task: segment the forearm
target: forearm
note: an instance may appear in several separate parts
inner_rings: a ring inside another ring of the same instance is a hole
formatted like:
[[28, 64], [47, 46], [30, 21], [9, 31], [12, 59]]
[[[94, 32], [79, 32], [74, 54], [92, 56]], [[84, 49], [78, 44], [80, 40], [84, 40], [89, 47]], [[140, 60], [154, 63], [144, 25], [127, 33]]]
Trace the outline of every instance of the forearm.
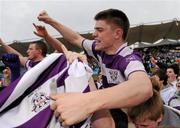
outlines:
[[[96, 111], [93, 115], [91, 120], [92, 124], [92, 128], [103, 128], [101, 127], [106, 128], [115, 128], [115, 123], [109, 111], [107, 110], [99, 110], [101, 111]], [[94, 82], [92, 76], [89, 81], [89, 85], [91, 89], [91, 91], [93, 91], [97, 90]]]
[[55, 49], [59, 52], [66, 53], [68, 51], [66, 47], [58, 40], [57, 39], [50, 36], [51, 35], [46, 35], [46, 37], [44, 38], [48, 44], [49, 44]]
[[91, 122], [92, 120], [92, 128], [103, 128], [101, 127], [106, 128], [115, 128], [115, 123], [109, 111], [107, 110], [101, 110], [99, 111], [98, 111], [94, 113]]
[[148, 99], [152, 94], [152, 87], [150, 81], [148, 77], [146, 77], [142, 79], [144, 80], [137, 79], [137, 81], [127, 81], [113, 87], [96, 91], [90, 92], [87, 97], [89, 97], [90, 101], [92, 105], [92, 111], [95, 111], [103, 109], [121, 108], [125, 108], [133, 106], [138, 104]]
[[53, 21], [49, 24], [56, 29], [63, 37], [71, 43], [72, 43], [77, 46], [81, 48], [83, 46], [81, 44], [84, 38], [79, 34], [75, 32], [69, 28], [63, 25], [55, 20], [51, 20]]
[[2, 46], [4, 50], [8, 53], [13, 53], [19, 55], [17, 56], [22, 56], [20, 53], [8, 45], [4, 43], [1, 43]]

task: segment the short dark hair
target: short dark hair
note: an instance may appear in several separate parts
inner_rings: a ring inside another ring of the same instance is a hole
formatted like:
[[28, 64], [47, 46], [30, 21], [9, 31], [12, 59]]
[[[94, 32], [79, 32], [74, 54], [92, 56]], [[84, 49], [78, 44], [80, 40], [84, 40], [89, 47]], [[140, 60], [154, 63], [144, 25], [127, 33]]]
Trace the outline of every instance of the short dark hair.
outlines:
[[97, 14], [96, 15], [94, 18], [96, 20], [106, 20], [122, 28], [123, 30], [123, 39], [126, 40], [128, 33], [128, 32], [130, 25], [129, 20], [125, 13], [120, 10], [116, 9], [106, 9], [108, 10], [104, 10], [100, 12]]
[[159, 77], [160, 81], [163, 81], [163, 85], [167, 85], [167, 80], [168, 78], [166, 74], [166, 71], [162, 69], [159, 69], [153, 74], [156, 75]]
[[42, 51], [42, 55], [45, 57], [47, 53], [47, 46], [45, 42], [41, 41], [36, 41], [34, 42], [29, 43], [31, 44], [35, 44], [37, 49], [43, 50]]
[[173, 69], [174, 72], [177, 76], [179, 73], [179, 68], [178, 64], [172, 64], [167, 67], [168, 70], [168, 68]]

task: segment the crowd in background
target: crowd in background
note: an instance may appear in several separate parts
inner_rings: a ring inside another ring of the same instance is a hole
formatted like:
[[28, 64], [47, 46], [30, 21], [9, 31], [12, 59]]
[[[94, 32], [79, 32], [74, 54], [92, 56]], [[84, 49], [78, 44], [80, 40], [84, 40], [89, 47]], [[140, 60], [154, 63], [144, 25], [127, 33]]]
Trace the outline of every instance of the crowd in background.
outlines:
[[179, 63], [180, 57], [180, 50], [176, 50], [176, 47], [178, 46], [171, 47], [173, 46], [169, 47], [168, 45], [166, 46], [153, 47], [149, 48], [137, 49], [135, 50], [139, 51], [142, 57], [144, 66], [145, 66], [146, 70], [150, 76], [151, 75], [152, 75], [154, 69], [156, 68], [154, 62], [153, 64], [152, 59], [153, 57], [154, 61], [157, 61], [155, 62], [161, 65], [161, 68], [167, 68], [168, 65], [175, 64], [179, 64], [180, 62]]

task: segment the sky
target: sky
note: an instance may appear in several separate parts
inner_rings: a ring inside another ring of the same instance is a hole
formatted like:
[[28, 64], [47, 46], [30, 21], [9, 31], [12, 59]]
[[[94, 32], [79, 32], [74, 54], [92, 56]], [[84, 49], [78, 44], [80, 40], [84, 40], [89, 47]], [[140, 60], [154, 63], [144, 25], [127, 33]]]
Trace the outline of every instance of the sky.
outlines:
[[93, 31], [95, 22], [93, 18], [100, 11], [105, 9], [114, 8], [119, 9], [125, 12], [129, 18], [131, 27], [142, 24], [155, 23], [159, 23], [162, 21], [169, 21], [175, 18], [180, 20], [180, 0], [0, 0], [0, 36], [7, 44], [11, 43], [16, 40], [23, 42], [40, 39], [40, 38], [33, 34], [34, 28], [32, 24], [33, 23], [45, 25], [49, 33], [55, 37], [60, 36], [58, 32], [53, 29], [52, 27], [37, 20], [37, 16], [42, 10], [46, 10], [50, 16], [54, 18], [58, 21], [67, 26], [80, 33], [85, 33]]

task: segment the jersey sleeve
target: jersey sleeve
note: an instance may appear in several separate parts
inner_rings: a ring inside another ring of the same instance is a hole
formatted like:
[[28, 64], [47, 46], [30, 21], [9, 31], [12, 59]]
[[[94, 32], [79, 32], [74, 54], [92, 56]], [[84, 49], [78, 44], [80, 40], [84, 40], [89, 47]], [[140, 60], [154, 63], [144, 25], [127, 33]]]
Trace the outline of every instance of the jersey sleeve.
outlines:
[[146, 72], [143, 64], [141, 60], [141, 58], [138, 58], [140, 57], [134, 54], [132, 54], [123, 58], [123, 62], [122, 60], [120, 64], [120, 69], [121, 69], [123, 73], [124, 71], [124, 75], [127, 80], [130, 74], [135, 72], [140, 71]]
[[85, 39], [84, 41], [83, 39], [82, 45], [84, 50], [88, 56], [92, 56], [92, 57], [96, 58], [95, 44], [95, 42], [96, 41], [92, 40]]

